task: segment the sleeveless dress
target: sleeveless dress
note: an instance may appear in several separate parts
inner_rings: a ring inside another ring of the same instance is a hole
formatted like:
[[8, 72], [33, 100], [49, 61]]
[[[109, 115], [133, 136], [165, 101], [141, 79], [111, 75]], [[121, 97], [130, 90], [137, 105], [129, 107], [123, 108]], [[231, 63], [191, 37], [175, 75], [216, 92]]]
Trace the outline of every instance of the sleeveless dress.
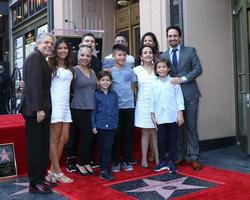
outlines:
[[150, 90], [152, 86], [153, 81], [157, 78], [156, 77], [153, 71], [150, 75], [141, 65], [140, 65], [134, 68], [133, 69], [135, 74], [137, 78], [138, 88], [138, 92], [135, 110], [135, 125], [136, 127], [145, 128], [154, 128], [154, 126], [151, 119], [150, 110]]
[[68, 123], [72, 122], [70, 108], [69, 99], [70, 101], [70, 87], [73, 76], [72, 72], [68, 69], [66, 69], [62, 67], [58, 67], [56, 76], [52, 78], [51, 87], [50, 92], [51, 90], [51, 102], [52, 106], [51, 123], [63, 122], [67, 122]]

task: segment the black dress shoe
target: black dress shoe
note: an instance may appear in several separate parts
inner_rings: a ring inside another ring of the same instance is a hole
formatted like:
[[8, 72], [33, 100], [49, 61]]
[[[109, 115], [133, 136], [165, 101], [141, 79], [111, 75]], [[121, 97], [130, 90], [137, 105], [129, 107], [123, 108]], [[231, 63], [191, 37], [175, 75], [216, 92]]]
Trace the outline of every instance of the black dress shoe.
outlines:
[[53, 188], [57, 186], [57, 185], [56, 181], [55, 183], [53, 182], [43, 181], [42, 185], [43, 184], [45, 186], [49, 188]]
[[29, 193], [38, 194], [51, 194], [54, 192], [51, 190], [52, 189], [42, 184], [37, 184], [35, 185], [30, 185], [29, 188]]

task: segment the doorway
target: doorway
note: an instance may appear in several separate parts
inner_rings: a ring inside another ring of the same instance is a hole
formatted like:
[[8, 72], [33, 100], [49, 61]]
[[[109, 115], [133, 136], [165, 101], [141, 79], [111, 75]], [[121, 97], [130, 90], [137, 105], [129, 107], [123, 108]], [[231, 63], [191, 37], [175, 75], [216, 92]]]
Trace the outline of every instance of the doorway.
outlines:
[[123, 5], [125, 6], [118, 5], [118, 1], [116, 1], [116, 8], [114, 17], [115, 25], [115, 34], [120, 33], [121, 33], [127, 37], [128, 41], [128, 47], [129, 53], [133, 56], [139, 55], [138, 54], [138, 52], [140, 40], [140, 25], [139, 4], [139, 0], [136, 0], [132, 1], [125, 1], [128, 3]]
[[250, 39], [250, 1], [244, 0], [235, 0], [231, 2], [233, 2], [234, 11], [233, 9], [234, 19], [234, 36], [235, 46], [234, 44], [235, 50], [235, 66], [236, 88], [236, 99], [237, 117], [236, 115], [237, 123], [237, 141], [245, 152], [250, 156], [250, 72], [249, 61], [250, 55], [249, 57]]

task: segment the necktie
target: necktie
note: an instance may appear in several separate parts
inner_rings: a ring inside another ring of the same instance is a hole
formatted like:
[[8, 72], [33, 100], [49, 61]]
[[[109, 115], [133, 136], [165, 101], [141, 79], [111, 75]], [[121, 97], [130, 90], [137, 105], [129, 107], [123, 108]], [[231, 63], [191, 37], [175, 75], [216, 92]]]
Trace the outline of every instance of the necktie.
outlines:
[[178, 67], [177, 55], [176, 52], [178, 49], [173, 49], [172, 52], [172, 63], [175, 69], [176, 71]]

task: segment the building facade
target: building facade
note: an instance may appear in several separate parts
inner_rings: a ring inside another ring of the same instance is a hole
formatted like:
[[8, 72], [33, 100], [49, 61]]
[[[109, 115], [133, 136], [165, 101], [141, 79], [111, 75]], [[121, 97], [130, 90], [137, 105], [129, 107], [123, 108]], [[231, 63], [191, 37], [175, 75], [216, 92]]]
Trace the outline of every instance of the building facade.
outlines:
[[[172, 24], [179, 25], [183, 31], [183, 43], [188, 46], [194, 46], [197, 50], [203, 69], [203, 74], [197, 80], [202, 93], [199, 110], [198, 128], [201, 145], [204, 149], [233, 144], [237, 142], [241, 144], [248, 154], [250, 154], [249, 148], [250, 144], [250, 122], [249, 104], [250, 99], [249, 92], [249, 54], [250, 22], [249, 0], [243, 0], [160, 0], [63, 0], [50, 0], [46, 1], [18, 0], [10, 3], [10, 11], [12, 18], [12, 24], [10, 41], [13, 48], [11, 59], [12, 66], [21, 66], [21, 58], [26, 56], [38, 32], [47, 29], [51, 31], [56, 35], [75, 39], [80, 38], [83, 33], [91, 31], [99, 38], [98, 45], [102, 52], [102, 57], [110, 53], [113, 43], [113, 38], [116, 33], [121, 32], [127, 35], [129, 39], [129, 50], [132, 55], [136, 55], [140, 38], [144, 33], [150, 31], [156, 33], [162, 51], [167, 50], [166, 27]], [[33, 15], [28, 5], [28, 15], [24, 15], [24, 4], [36, 2]], [[15, 9], [18, 17], [22, 11], [24, 20], [15, 22]], [[19, 10], [18, 4], [23, 4], [23, 11]], [[38, 2], [42, 3], [41, 7], [37, 6]]]

